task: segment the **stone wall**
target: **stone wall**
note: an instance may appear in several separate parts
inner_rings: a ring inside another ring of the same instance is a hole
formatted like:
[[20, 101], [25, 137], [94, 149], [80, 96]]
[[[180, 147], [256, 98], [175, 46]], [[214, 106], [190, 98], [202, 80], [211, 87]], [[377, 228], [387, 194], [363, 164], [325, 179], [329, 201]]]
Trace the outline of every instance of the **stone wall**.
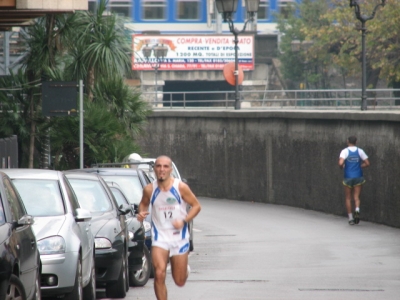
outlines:
[[340, 151], [346, 146], [345, 142], [348, 135], [357, 135], [358, 145], [366, 151], [370, 158], [371, 166], [363, 172], [367, 181], [362, 191], [361, 204], [362, 219], [400, 228], [400, 165], [399, 160], [400, 138], [400, 114], [371, 111], [325, 111], [321, 112], [311, 111], [193, 111], [153, 111], [144, 134], [139, 141], [144, 152], [153, 157], [163, 154], [171, 156], [195, 193], [200, 196], [279, 204], [314, 210], [342, 216], [346, 216], [342, 181], [342, 173], [337, 164]]

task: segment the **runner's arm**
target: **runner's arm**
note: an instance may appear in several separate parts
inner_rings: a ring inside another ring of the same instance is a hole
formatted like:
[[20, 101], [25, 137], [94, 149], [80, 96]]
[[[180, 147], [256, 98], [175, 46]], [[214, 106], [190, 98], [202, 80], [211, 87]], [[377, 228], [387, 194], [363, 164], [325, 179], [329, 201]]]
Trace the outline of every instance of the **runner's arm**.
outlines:
[[361, 165], [361, 168], [365, 168], [370, 166], [370, 162], [369, 162], [368, 158], [364, 160], [363, 161]]
[[150, 198], [152, 193], [152, 184], [148, 184], [143, 190], [142, 198], [139, 205], [138, 210], [137, 219], [141, 222], [144, 220], [149, 213], [148, 210], [150, 202]]
[[185, 202], [191, 206], [191, 208], [188, 213], [186, 217], [183, 221], [187, 223], [194, 219], [200, 211], [201, 207], [200, 203], [197, 198], [186, 183], [180, 182], [179, 189], [182, 197]]

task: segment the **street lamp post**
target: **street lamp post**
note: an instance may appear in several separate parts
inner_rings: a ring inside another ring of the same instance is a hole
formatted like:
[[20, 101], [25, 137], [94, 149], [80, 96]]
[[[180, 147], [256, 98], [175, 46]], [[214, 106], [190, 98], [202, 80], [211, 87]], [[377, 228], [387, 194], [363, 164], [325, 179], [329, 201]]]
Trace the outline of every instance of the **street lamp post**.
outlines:
[[370, 16], [362, 15], [360, 9], [360, 7], [357, 0], [350, 0], [350, 8], [354, 7], [356, 18], [361, 22], [362, 42], [362, 89], [361, 106], [361, 110], [367, 110], [367, 106], [366, 83], [366, 47], [365, 43], [366, 33], [366, 21], [373, 19], [379, 6], [385, 7], [386, 0], [381, 0], [381, 3], [377, 4], [374, 9]]
[[[146, 61], [150, 63], [151, 67], [155, 70], [155, 97], [154, 101], [155, 105], [157, 105], [158, 99], [157, 100], [158, 92], [158, 82], [157, 84], [158, 78], [158, 71], [160, 67], [160, 63], [162, 63], [167, 55], [168, 51], [168, 47], [163, 45], [155, 44], [157, 45], [151, 46], [146, 45], [142, 50], [143, 56], [145, 57]], [[154, 58], [151, 57], [153, 52]]]
[[224, 22], [228, 22], [230, 32], [234, 34], [235, 54], [235, 69], [234, 73], [235, 79], [235, 109], [240, 109], [239, 83], [239, 74], [238, 51], [238, 35], [244, 32], [248, 23], [253, 21], [255, 14], [258, 10], [260, 0], [245, 0], [246, 10], [250, 18], [246, 20], [241, 31], [234, 27], [234, 24], [232, 19], [232, 15], [236, 12], [237, 8], [238, 0], [215, 0], [217, 9], [219, 13], [223, 14], [223, 18]]

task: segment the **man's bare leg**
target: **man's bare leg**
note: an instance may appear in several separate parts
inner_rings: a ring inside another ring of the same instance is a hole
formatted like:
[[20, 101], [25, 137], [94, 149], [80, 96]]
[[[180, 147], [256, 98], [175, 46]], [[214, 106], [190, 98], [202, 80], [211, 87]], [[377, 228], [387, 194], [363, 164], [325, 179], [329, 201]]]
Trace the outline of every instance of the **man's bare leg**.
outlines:
[[188, 256], [189, 252], [184, 253], [186, 254], [172, 256], [170, 259], [171, 268], [172, 276], [177, 286], [181, 287], [185, 285], [188, 275], [187, 269], [188, 263]]
[[154, 268], [154, 289], [157, 299], [158, 300], [167, 300], [167, 288], [165, 283], [166, 277], [166, 271], [168, 260], [169, 255], [169, 251], [168, 251], [159, 247], [152, 246], [152, 260]]
[[356, 208], [358, 207], [359, 209], [360, 205], [360, 195], [362, 187], [362, 185], [357, 185], [359, 186], [354, 186], [353, 191], [353, 197], [355, 202], [355, 206]]
[[345, 203], [346, 209], [348, 214], [352, 213], [352, 202], [351, 204], [352, 196], [352, 189], [346, 186], [344, 186], [345, 194]]

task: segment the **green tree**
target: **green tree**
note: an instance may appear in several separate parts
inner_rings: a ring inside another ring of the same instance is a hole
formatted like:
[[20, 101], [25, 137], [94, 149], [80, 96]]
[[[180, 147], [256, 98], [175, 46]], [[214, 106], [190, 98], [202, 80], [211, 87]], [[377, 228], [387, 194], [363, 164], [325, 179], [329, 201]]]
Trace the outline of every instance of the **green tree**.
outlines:
[[31, 102], [29, 97], [28, 99], [28, 91], [32, 91], [32, 97], [36, 103], [38, 102], [39, 96], [39, 81], [28, 83], [27, 75], [26, 75], [21, 68], [16, 74], [12, 73], [8, 76], [0, 77], [0, 84], [1, 87], [0, 92], [1, 113], [0, 120], [0, 138], [8, 137], [12, 135], [17, 135], [19, 143], [19, 161], [24, 165], [28, 165], [28, 156], [31, 133], [31, 123], [39, 121], [35, 113], [31, 114]]
[[[45, 144], [47, 135], [51, 135], [51, 149], [56, 160], [55, 165], [59, 168], [77, 167], [79, 151], [79, 117], [52, 117], [48, 123], [41, 113], [40, 80], [67, 81], [78, 81], [83, 78], [86, 90], [85, 101], [85, 164], [89, 165], [93, 162], [120, 160], [129, 153], [139, 150], [133, 140], [140, 131], [150, 109], [140, 97], [140, 93], [128, 87], [124, 82], [124, 75], [131, 72], [130, 57], [131, 49], [123, 30], [123, 21], [115, 14], [106, 14], [106, 1], [102, 0], [96, 13], [86, 12], [78, 12], [73, 15], [49, 15], [44, 18], [37, 19], [34, 25], [21, 32], [25, 37], [28, 51], [23, 61], [24, 65], [20, 73], [19, 84], [24, 87], [24, 98], [19, 101], [25, 105], [19, 116], [16, 110], [8, 109], [14, 112], [14, 119], [11, 113], [1, 120], [4, 134], [25, 133], [24, 137], [31, 139], [26, 148], [26, 140], [22, 140], [24, 152], [30, 147], [28, 167], [38, 167], [34, 163], [35, 141]], [[21, 127], [17, 130], [10, 130], [18, 120]], [[0, 85], [10, 87], [12, 83], [3, 81]], [[0, 101], [2, 102], [9, 96], [1, 96]], [[14, 105], [7, 101], [9, 107]], [[10, 79], [13, 83], [16, 79]]]
[[[354, 9], [350, 8], [348, 1], [334, 0], [329, 1], [321, 0], [305, 0], [298, 8], [299, 16], [294, 16], [287, 22], [279, 21], [280, 30], [284, 33], [281, 46], [285, 53], [281, 56], [284, 67], [284, 73], [287, 77], [296, 79], [298, 72], [292, 67], [294, 59], [290, 47], [291, 41], [296, 38], [302, 40], [312, 40], [315, 44], [308, 50], [308, 57], [317, 64], [318, 76], [327, 82], [324, 72], [330, 69], [337, 69], [343, 76], [345, 85], [346, 77], [359, 75], [361, 71], [362, 50], [361, 43], [360, 23], [355, 16]], [[379, 78], [383, 78], [393, 83], [400, 81], [399, 44], [398, 31], [391, 29], [399, 27], [397, 20], [400, 16], [400, 2], [395, 0], [388, 0], [385, 8], [379, 8], [374, 18], [366, 23], [368, 33], [366, 43], [367, 67], [367, 87], [375, 88]], [[371, 15], [374, 7], [382, 1], [364, 1], [360, 6], [364, 15]], [[325, 87], [330, 86], [325, 83]]]
[[[112, 80], [102, 80], [97, 82], [93, 90], [93, 101], [84, 100], [84, 162], [85, 166], [89, 166], [94, 163], [113, 162], [120, 162], [127, 154], [141, 151], [135, 143], [135, 137], [142, 131], [142, 127], [150, 111], [149, 111], [147, 103], [141, 100], [140, 95], [134, 90], [126, 85], [121, 77], [117, 77]], [[51, 124], [51, 137], [55, 168], [60, 169], [75, 168], [79, 168], [79, 120], [78, 116], [53, 118]]]
[[126, 74], [130, 69], [131, 59], [131, 46], [126, 38], [124, 28], [124, 19], [120, 18], [114, 14], [108, 14], [106, 10], [107, 0], [101, 0], [95, 13], [88, 11], [80, 11], [73, 15], [71, 21], [74, 25], [75, 29], [70, 39], [71, 52], [74, 58], [71, 63], [66, 69], [72, 73], [74, 78], [82, 78], [86, 79], [86, 90], [89, 100], [93, 101], [93, 89], [97, 78], [100, 79], [104, 77], [108, 79], [112, 78], [117, 75], [122, 76]]

